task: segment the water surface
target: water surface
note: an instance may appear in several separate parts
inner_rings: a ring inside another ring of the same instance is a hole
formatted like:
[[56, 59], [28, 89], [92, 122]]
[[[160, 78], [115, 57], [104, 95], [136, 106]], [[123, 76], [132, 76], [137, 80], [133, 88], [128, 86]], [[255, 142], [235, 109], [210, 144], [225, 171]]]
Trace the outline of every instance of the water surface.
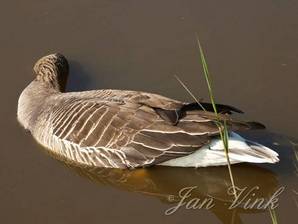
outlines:
[[[0, 11], [1, 33], [0, 37], [1, 81], [1, 136], [2, 144], [0, 152], [0, 223], [9, 223], [179, 223], [271, 223], [268, 210], [228, 210], [225, 203], [230, 199], [226, 193], [226, 187], [230, 184], [226, 167], [201, 169], [157, 168], [131, 171], [103, 170], [87, 170], [67, 165], [49, 156], [16, 122], [16, 107], [19, 94], [32, 79], [32, 66], [39, 57], [52, 52], [61, 52], [70, 60], [71, 74], [68, 87], [69, 91], [104, 88], [141, 90], [158, 93], [181, 100], [190, 101], [190, 97], [174, 78], [177, 73], [198, 98], [209, 99], [201, 70], [195, 36], [197, 32], [205, 49], [213, 79], [217, 102], [234, 105], [246, 112], [242, 119], [257, 120], [267, 125], [269, 132], [246, 133], [250, 138], [256, 139], [279, 152], [281, 160], [280, 164], [259, 166], [243, 165], [233, 166], [236, 185], [252, 187], [258, 184], [260, 196], [268, 197], [281, 186], [287, 187], [280, 197], [280, 204], [276, 211], [280, 223], [296, 223], [297, 215], [297, 163], [294, 159], [292, 140], [297, 137], [298, 90], [297, 86], [298, 56], [298, 2], [289, 0], [283, 1], [202, 1], [194, 0], [132, 1], [91, 0], [79, 1], [39, 1], [35, 0], [21, 1], [13, 0], [2, 3]], [[163, 213], [173, 205], [168, 195], [175, 195], [184, 186], [199, 186], [193, 196], [201, 198], [211, 195], [217, 199], [215, 209], [188, 210], [183, 208], [168, 217]]]

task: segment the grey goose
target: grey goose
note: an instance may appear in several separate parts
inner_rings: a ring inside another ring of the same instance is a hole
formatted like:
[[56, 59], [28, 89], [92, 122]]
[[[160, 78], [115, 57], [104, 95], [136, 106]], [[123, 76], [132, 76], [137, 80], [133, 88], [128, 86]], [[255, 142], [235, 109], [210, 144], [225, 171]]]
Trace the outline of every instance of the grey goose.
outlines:
[[[134, 168], [155, 165], [189, 167], [199, 167], [227, 165], [224, 149], [219, 136], [219, 130], [215, 123], [216, 117], [210, 103], [202, 103], [206, 111], [195, 103], [188, 103], [175, 100], [156, 94], [138, 91], [104, 89], [78, 92], [65, 92], [65, 89], [69, 71], [69, 66], [65, 57], [60, 54], [51, 54], [38, 60], [34, 66], [35, 79], [24, 89], [19, 98], [17, 116], [19, 122], [25, 129], [30, 131], [34, 138], [42, 145], [52, 152], [75, 163], [88, 166], [112, 168]], [[244, 162], [259, 163], [274, 163], [279, 161], [277, 153], [262, 145], [243, 138], [234, 131], [263, 127], [260, 123], [238, 121], [230, 118], [231, 112], [242, 112], [234, 107], [219, 104], [218, 108], [221, 120], [225, 120], [229, 128], [229, 155], [232, 164]]]

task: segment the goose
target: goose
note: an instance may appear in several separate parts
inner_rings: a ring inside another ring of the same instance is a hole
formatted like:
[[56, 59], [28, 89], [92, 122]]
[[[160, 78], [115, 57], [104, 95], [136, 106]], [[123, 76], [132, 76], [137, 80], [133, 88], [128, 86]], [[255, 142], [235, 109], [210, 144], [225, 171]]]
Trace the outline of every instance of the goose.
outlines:
[[[18, 101], [17, 118], [22, 127], [30, 132], [37, 142], [53, 153], [74, 163], [89, 167], [95, 167], [129, 169], [140, 167], [146, 167], [154, 165], [184, 167], [201, 167], [227, 165], [227, 161], [223, 144], [219, 136], [219, 129], [215, 122], [217, 118], [210, 103], [201, 102], [204, 110], [196, 103], [188, 103], [172, 99], [156, 94], [138, 91], [105, 89], [77, 92], [65, 92], [69, 69], [68, 61], [62, 54], [54, 53], [43, 57], [37, 61], [33, 68], [35, 78], [21, 93]], [[243, 138], [236, 131], [265, 128], [262, 124], [255, 122], [245, 122], [232, 119], [231, 114], [236, 112], [243, 113], [239, 109], [227, 105], [217, 104], [218, 120], [227, 122], [229, 133], [229, 156], [231, 164], [246, 162], [251, 163], [275, 163], [279, 161], [278, 153], [258, 143]]]

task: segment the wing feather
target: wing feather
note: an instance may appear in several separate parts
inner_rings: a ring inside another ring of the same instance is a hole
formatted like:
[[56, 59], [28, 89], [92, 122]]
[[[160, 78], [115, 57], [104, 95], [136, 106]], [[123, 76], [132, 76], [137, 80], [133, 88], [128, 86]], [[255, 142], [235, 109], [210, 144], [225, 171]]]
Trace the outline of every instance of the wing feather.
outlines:
[[[63, 150], [66, 150], [67, 157], [85, 164], [108, 167], [135, 167], [151, 165], [174, 158], [190, 154], [209, 141], [208, 132], [207, 128], [196, 129], [184, 121], [176, 126], [170, 124], [159, 116], [154, 109], [147, 105], [148, 103], [152, 105], [156, 102], [160, 105], [169, 107], [169, 105], [178, 105], [177, 101], [165, 102], [150, 98], [143, 96], [136, 98], [131, 97], [127, 102], [123, 100], [113, 101], [102, 100], [100, 97], [76, 97], [71, 98], [67, 97], [60, 100], [52, 110], [51, 128], [53, 136], [60, 141], [64, 142]], [[190, 118], [197, 121], [196, 125], [200, 126], [202, 124], [212, 126], [210, 120], [198, 116], [195, 118]], [[138, 99], [141, 103], [135, 103]], [[145, 99], [148, 101], [144, 104]]]
[[[103, 90], [101, 91], [90, 91], [78, 94], [74, 93], [65, 94], [52, 109], [51, 124], [52, 135], [57, 139], [65, 144], [62, 149], [66, 151], [67, 157], [85, 164], [107, 167], [116, 167], [120, 168], [131, 167], [141, 167], [156, 164], [175, 158], [190, 154], [209, 142], [212, 136], [218, 134], [218, 128], [214, 122], [215, 117], [213, 113], [200, 110], [196, 110], [192, 107], [190, 111], [185, 110], [185, 104], [181, 102], [157, 95], [132, 91]], [[227, 115], [220, 115], [222, 119], [226, 119], [234, 126], [240, 126], [234, 124]], [[245, 126], [242, 122], [241, 125]]]

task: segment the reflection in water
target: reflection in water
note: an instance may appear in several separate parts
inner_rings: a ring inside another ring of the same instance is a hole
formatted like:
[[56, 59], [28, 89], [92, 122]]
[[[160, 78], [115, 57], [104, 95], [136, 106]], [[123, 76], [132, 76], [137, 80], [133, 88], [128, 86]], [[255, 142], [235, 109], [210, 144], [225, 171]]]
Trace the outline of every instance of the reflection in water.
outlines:
[[[149, 168], [130, 170], [125, 170], [117, 169], [80, 167], [68, 161], [64, 161], [66, 165], [80, 175], [89, 179], [98, 184], [110, 186], [123, 190], [142, 194], [148, 196], [157, 198], [163, 203], [169, 204], [169, 208], [176, 206], [179, 201], [173, 201], [173, 196], [178, 199], [179, 191], [186, 187], [196, 187], [192, 192], [188, 200], [195, 198], [203, 199], [213, 197], [215, 206], [209, 210], [223, 223], [242, 223], [239, 215], [242, 213], [258, 213], [267, 212], [267, 210], [249, 209], [238, 208], [229, 210], [228, 208], [233, 199], [227, 192], [230, 181], [227, 169], [224, 167], [213, 167], [196, 169], [190, 168], [184, 168], [162, 167], [157, 166]], [[268, 199], [277, 189], [278, 183], [277, 179], [274, 173], [266, 169], [247, 164], [233, 165], [233, 174], [238, 187], [242, 188], [246, 187], [250, 189], [256, 186], [259, 187], [255, 196], [250, 196], [251, 199], [262, 198]], [[63, 160], [61, 157], [57, 159]]]

